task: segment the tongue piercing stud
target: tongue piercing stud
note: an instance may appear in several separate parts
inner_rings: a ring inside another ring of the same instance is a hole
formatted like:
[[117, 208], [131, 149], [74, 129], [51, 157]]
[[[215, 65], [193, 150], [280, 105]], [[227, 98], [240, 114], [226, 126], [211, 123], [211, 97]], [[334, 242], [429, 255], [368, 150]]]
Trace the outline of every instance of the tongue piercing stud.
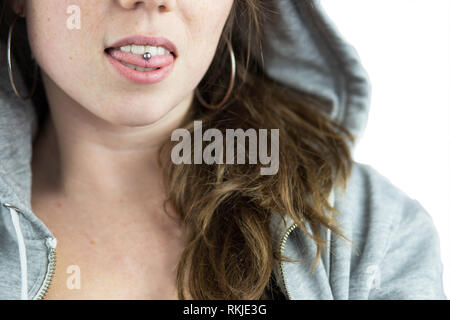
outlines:
[[145, 60], [149, 60], [153, 57], [152, 56], [150, 52], [146, 52], [143, 56], [143, 57]]

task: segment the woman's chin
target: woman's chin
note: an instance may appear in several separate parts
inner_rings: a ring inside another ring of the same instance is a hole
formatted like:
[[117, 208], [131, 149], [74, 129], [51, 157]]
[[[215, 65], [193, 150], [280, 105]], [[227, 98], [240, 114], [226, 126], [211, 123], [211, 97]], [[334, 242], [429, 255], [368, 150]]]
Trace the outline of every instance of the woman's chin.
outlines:
[[147, 105], [143, 106], [137, 105], [134, 106], [130, 105], [120, 106], [113, 107], [109, 110], [109, 114], [105, 117], [107, 121], [114, 125], [132, 127], [142, 127], [154, 125], [162, 121], [170, 111], [172, 109], [167, 107], [168, 108], [156, 107]]

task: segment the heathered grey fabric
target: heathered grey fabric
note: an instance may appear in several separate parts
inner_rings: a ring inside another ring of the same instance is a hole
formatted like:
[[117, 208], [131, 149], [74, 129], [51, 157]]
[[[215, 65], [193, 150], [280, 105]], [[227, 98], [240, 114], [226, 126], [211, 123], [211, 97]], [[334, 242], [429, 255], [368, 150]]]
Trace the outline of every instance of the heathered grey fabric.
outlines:
[[[353, 242], [353, 246], [323, 228], [322, 233], [328, 240], [330, 250], [324, 250], [314, 272], [309, 272], [316, 254], [316, 246], [299, 228], [295, 228], [286, 238], [283, 253], [291, 258], [300, 259], [300, 263], [283, 262], [275, 271], [277, 281], [288, 299], [446, 299], [442, 284], [442, 268], [438, 236], [432, 221], [420, 204], [406, 196], [372, 168], [355, 163], [347, 188], [333, 192], [329, 200], [339, 212], [338, 221], [345, 235]], [[313, 7], [299, 0], [265, 0], [278, 11], [265, 26], [266, 39], [263, 44], [264, 67], [268, 75], [287, 85], [320, 97], [329, 103], [329, 108], [325, 112], [332, 118], [345, 126], [359, 138], [363, 132], [367, 121], [370, 100], [370, 84], [354, 49], [343, 41], [336, 29], [326, 16], [318, 1], [313, 1]], [[51, 231], [33, 214], [30, 203], [31, 191], [31, 168], [32, 142], [39, 130], [33, 106], [16, 98], [10, 87], [6, 68], [3, 64], [0, 71], [0, 178], [0, 260], [0, 299], [20, 299], [21, 272], [16, 232], [13, 227], [10, 212], [3, 204], [11, 204], [18, 208], [21, 228], [26, 245], [28, 265], [28, 292], [30, 300], [36, 295], [44, 280], [48, 266], [46, 239], [53, 238]], [[291, 218], [286, 218], [286, 224], [274, 214], [272, 228], [275, 245], [279, 248], [287, 229], [292, 223]]]

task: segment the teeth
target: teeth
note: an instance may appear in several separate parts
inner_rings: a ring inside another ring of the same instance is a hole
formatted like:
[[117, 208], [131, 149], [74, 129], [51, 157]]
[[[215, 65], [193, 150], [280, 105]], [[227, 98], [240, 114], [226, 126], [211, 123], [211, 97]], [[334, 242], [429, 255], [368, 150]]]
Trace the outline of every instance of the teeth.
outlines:
[[121, 50], [121, 51], [125, 52], [129, 52], [127, 53], [131, 52], [131, 45], [127, 45], [129, 46], [125, 46], [120, 48]]
[[135, 45], [133, 44], [134, 45], [129, 45], [121, 47], [120, 46], [120, 51], [129, 53], [130, 52], [137, 55], [142, 55], [146, 53], [146, 52], [150, 52], [152, 56], [170, 54], [170, 52], [166, 49], [162, 47], [148, 46]]
[[156, 56], [158, 51], [158, 48], [153, 46], [146, 46], [145, 48], [145, 52], [151, 52], [149, 53], [153, 56]]
[[122, 61], [121, 62], [122, 64], [128, 67], [137, 71], [146, 72], [152, 71], [157, 69], [159, 68], [144, 68], [134, 65], [126, 63]]
[[145, 48], [144, 46], [132, 45], [131, 48], [131, 52], [134, 54], [141, 55], [145, 53]]

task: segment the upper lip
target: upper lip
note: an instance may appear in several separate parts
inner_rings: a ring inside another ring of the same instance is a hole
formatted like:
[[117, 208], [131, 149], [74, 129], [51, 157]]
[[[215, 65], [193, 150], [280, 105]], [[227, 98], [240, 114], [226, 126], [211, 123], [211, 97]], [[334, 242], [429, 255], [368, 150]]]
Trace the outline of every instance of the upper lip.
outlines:
[[162, 47], [166, 49], [172, 53], [175, 57], [178, 56], [177, 48], [174, 43], [166, 38], [162, 37], [153, 37], [139, 35], [133, 36], [124, 38], [114, 43], [107, 48], [120, 48], [120, 47], [134, 44], [139, 45], [157, 46]]

